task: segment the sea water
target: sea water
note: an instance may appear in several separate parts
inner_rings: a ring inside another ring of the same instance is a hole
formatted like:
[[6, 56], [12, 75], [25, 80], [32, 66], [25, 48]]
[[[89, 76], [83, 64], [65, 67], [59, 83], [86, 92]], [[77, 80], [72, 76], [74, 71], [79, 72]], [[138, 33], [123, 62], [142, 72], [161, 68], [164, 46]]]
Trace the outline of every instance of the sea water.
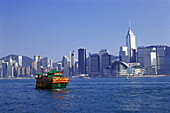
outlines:
[[89, 79], [79, 78], [70, 79], [69, 83], [66, 89], [62, 90], [43, 90], [35, 88], [35, 79], [0, 79], [0, 113], [8, 113], [12, 112], [17, 113], [25, 112], [30, 113], [74, 113], [78, 112], [79, 113], [122, 113], [126, 112], [131, 113], [137, 112], [144, 113], [166, 113], [170, 112], [170, 77], [146, 77], [142, 78], [129, 78], [129, 81], [125, 78], [93, 78]]

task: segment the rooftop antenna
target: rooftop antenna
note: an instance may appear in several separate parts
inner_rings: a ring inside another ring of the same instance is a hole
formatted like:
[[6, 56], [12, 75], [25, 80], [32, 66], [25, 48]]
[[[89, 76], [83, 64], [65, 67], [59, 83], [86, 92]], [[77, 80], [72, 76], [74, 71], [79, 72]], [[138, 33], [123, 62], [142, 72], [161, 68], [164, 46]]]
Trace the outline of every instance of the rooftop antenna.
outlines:
[[129, 29], [131, 27], [130, 20], [129, 21]]

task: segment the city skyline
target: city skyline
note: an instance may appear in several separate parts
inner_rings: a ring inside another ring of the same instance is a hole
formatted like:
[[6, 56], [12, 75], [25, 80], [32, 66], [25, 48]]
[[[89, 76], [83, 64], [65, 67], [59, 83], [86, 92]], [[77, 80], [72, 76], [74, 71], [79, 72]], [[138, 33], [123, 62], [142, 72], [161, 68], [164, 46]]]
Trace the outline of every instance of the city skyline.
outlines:
[[56, 62], [61, 60], [63, 56], [69, 56], [69, 53], [75, 49], [76, 59], [78, 59], [78, 48], [86, 48], [87, 52], [95, 53], [102, 49], [106, 49], [112, 54], [118, 56], [119, 52], [119, 48], [125, 44], [125, 37], [129, 26], [128, 25], [129, 19], [131, 22], [131, 26], [135, 34], [137, 41], [137, 47], [141, 46], [158, 45], [165, 45], [169, 46], [170, 42], [169, 33], [168, 34], [170, 24], [169, 19], [169, 12], [170, 10], [168, 1], [162, 1], [158, 0], [153, 2], [152, 0], [148, 1], [112, 1], [108, 0], [104, 1], [102, 0], [98, 1], [94, 0], [90, 1], [86, 0], [81, 2], [76, 0], [68, 1], [38, 1], [40, 0], [34, 1], [32, 0], [24, 2], [20, 0], [10, 1], [12, 0], [1, 0], [0, 3], [1, 16], [0, 21], [0, 56], [1, 58], [10, 54], [24, 55], [32, 58], [35, 55], [39, 55], [43, 57], [48, 57]]

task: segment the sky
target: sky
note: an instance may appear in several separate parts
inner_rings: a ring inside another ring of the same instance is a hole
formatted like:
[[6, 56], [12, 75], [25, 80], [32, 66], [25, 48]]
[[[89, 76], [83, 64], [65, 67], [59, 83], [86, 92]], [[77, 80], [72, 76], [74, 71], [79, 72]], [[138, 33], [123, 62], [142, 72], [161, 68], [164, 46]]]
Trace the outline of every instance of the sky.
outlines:
[[78, 48], [87, 48], [87, 57], [89, 52], [92, 53], [98, 53], [102, 49], [106, 49], [113, 55], [119, 55], [120, 46], [125, 46], [125, 38], [129, 28], [129, 20], [130, 22], [131, 28], [134, 33], [136, 37], [136, 43], [137, 47], [141, 46], [160, 45], [165, 45], [170, 46], [170, 1], [166, 0], [0, 0], [0, 58], [8, 55], [13, 54], [27, 56], [33, 58], [34, 55], [39, 55], [43, 57], [48, 57], [55, 62], [61, 60], [64, 55], [70, 57], [70, 52], [75, 49], [76, 55], [76, 60], [78, 55]]

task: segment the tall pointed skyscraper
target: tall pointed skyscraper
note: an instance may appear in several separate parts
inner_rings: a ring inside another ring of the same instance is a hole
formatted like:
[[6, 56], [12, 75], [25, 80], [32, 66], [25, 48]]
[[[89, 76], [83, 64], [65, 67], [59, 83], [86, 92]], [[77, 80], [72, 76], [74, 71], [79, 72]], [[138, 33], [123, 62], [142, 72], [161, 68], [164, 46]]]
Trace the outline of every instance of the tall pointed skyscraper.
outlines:
[[120, 56], [120, 61], [123, 61], [127, 63], [131, 63], [136, 62], [136, 43], [135, 36], [132, 30], [131, 31], [131, 27], [129, 24], [129, 29], [127, 33], [126, 40], [126, 47], [121, 47], [120, 50], [119, 54]]
[[129, 30], [126, 37], [126, 45], [128, 48], [128, 58], [130, 63], [135, 62], [136, 62], [136, 43], [135, 36], [132, 30], [131, 31], [131, 27], [129, 24]]

